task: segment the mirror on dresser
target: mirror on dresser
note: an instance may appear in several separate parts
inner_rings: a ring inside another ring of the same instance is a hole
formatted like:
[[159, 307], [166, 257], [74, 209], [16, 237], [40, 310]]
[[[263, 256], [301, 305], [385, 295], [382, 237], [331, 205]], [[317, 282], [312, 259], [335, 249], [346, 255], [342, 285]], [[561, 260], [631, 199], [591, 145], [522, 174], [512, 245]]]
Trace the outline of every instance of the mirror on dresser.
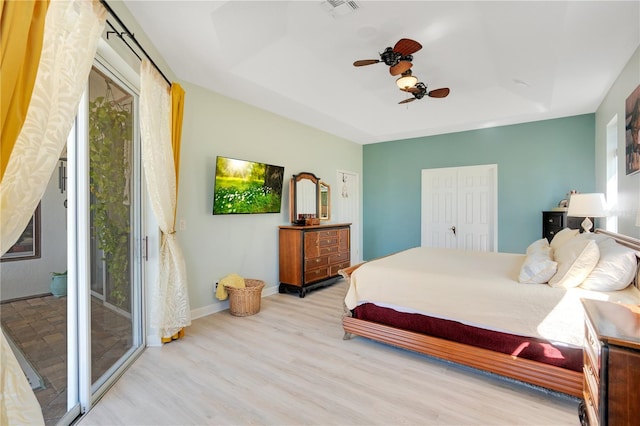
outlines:
[[312, 173], [308, 172], [303, 172], [295, 175], [291, 178], [290, 189], [290, 219], [292, 223], [300, 225], [319, 224], [319, 205], [318, 201], [320, 197], [320, 191], [319, 178]]
[[319, 206], [319, 220], [324, 221], [330, 220], [330, 185], [324, 182], [320, 181], [319, 184], [319, 198], [318, 202]]

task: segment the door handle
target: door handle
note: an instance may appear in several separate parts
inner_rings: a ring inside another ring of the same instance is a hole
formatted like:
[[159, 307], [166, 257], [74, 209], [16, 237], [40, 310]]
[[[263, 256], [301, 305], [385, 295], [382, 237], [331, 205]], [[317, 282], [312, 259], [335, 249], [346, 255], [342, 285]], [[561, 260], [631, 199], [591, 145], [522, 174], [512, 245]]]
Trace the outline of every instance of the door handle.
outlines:
[[455, 237], [456, 235], [456, 229], [455, 225], [450, 228], [448, 229], [451, 230], [453, 233]]

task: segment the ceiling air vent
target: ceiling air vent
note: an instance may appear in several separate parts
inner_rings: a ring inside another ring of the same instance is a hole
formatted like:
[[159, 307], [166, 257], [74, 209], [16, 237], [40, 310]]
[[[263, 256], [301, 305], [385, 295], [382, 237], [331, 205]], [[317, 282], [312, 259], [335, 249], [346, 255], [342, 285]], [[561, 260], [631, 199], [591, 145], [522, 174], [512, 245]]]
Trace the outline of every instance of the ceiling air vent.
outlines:
[[354, 12], [360, 8], [359, 4], [355, 1], [335, 0], [326, 0], [321, 3], [322, 7], [335, 18], [337, 18]]

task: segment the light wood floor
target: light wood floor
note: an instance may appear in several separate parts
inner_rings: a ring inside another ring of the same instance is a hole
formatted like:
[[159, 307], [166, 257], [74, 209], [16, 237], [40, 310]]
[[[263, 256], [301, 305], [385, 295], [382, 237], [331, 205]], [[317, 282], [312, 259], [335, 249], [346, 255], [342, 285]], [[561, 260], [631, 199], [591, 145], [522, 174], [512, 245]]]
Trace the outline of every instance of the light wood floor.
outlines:
[[226, 311], [195, 320], [184, 338], [159, 348], [148, 348], [105, 396], [81, 421], [81, 425], [237, 425], [255, 424], [278, 425], [491, 425], [578, 425], [577, 399], [552, 394], [358, 337], [344, 342], [341, 326], [342, 300], [347, 285], [341, 281], [333, 286], [309, 293], [303, 300], [295, 295], [274, 295], [262, 299], [261, 313], [247, 317], [233, 317]]

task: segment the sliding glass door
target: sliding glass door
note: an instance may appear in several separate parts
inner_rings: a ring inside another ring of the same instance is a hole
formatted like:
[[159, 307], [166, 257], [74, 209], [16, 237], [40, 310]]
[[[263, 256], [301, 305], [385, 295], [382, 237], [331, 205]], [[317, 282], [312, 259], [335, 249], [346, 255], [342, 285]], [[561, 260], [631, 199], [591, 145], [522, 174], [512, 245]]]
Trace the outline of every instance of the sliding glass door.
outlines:
[[106, 67], [98, 65], [92, 69], [89, 80], [89, 228], [89, 261], [91, 298], [91, 380], [94, 391], [110, 377], [112, 371], [120, 366], [142, 343], [141, 314], [141, 276], [142, 272], [140, 251], [141, 231], [140, 180], [140, 154], [135, 123], [137, 98], [131, 89], [111, 75]]
[[88, 88], [80, 105], [75, 130], [68, 144], [69, 186], [68, 279], [70, 283], [68, 307], [68, 381], [67, 416], [62, 423], [67, 423], [80, 413], [87, 411], [132, 360], [144, 347], [142, 299], [143, 301], [142, 212], [141, 157], [137, 120], [137, 108], [138, 98], [136, 89], [117, 75], [106, 61], [97, 60], [89, 75]]

